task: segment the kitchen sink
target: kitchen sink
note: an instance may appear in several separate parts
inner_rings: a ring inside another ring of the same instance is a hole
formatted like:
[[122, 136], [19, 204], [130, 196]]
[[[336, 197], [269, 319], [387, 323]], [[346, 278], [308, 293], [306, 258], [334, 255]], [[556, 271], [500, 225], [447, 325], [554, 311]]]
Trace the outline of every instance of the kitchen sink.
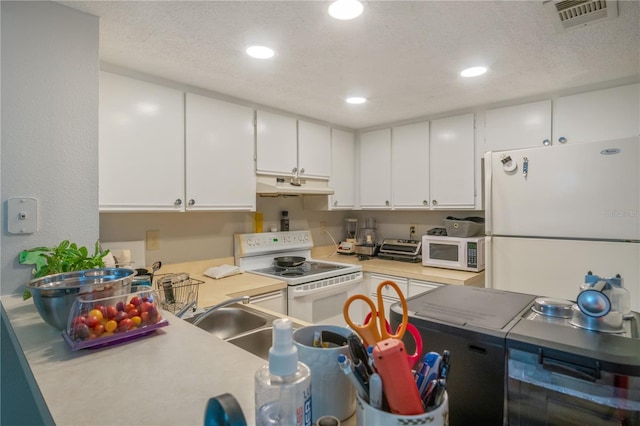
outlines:
[[[267, 360], [269, 350], [272, 345], [272, 324], [278, 317], [253, 308], [249, 305], [244, 305], [238, 303], [221, 308], [211, 313], [201, 322], [196, 326], [253, 354]], [[184, 320], [193, 324], [199, 315], [188, 318]], [[298, 328], [298, 325], [294, 324], [294, 328]]]
[[227, 341], [249, 352], [266, 360], [268, 360], [269, 349], [272, 345], [272, 333], [273, 327], [269, 327], [256, 330], [234, 337], [228, 339]]
[[[270, 315], [244, 306], [240, 304], [233, 304], [219, 309], [211, 313], [201, 322], [197, 326], [225, 340], [237, 335], [266, 326], [270, 327], [273, 321], [277, 318]], [[193, 323], [200, 315], [195, 316], [184, 320]]]

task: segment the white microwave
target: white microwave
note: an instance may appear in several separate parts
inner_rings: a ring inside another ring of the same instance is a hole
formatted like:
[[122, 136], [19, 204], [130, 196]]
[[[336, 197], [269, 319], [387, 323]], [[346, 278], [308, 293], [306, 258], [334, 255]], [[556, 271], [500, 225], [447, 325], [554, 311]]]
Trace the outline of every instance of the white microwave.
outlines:
[[485, 269], [485, 262], [484, 237], [466, 237], [468, 238], [430, 235], [424, 235], [422, 238], [422, 262], [423, 266], [443, 268], [475, 272], [479, 272]]

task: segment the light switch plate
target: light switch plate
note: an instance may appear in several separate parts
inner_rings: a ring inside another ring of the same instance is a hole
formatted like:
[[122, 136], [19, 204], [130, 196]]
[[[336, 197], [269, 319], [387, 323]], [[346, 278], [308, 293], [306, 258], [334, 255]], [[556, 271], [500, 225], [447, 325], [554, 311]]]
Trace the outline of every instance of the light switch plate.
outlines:
[[18, 198], [10, 198], [8, 201], [8, 232], [12, 234], [31, 234], [37, 232], [37, 201], [35, 198], [27, 197], [22, 197]]

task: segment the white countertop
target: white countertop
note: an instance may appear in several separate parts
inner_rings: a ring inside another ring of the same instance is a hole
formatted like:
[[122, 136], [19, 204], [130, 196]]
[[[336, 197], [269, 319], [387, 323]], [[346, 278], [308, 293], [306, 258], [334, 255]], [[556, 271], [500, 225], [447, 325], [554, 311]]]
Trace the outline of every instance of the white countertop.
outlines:
[[[168, 312], [163, 313], [171, 324], [150, 335], [128, 343], [104, 348], [72, 351], [58, 331], [44, 322], [37, 312], [32, 300], [23, 301], [20, 296], [3, 296], [1, 300], [11, 336], [36, 397], [43, 410], [48, 410], [55, 424], [62, 425], [144, 425], [203, 425], [205, 404], [212, 397], [228, 392], [238, 400], [249, 425], [254, 424], [254, 373], [265, 361], [192, 325], [177, 318]], [[205, 282], [199, 287], [199, 306], [209, 306], [231, 297], [260, 294], [285, 288], [287, 283], [276, 279], [245, 273], [218, 280], [201, 275], [207, 267], [233, 263], [233, 258], [220, 259], [163, 266], [161, 273], [185, 272]], [[311, 257], [341, 262], [362, 264], [365, 271], [383, 273], [452, 284], [477, 285], [484, 274], [442, 270], [433, 271], [420, 265], [381, 260], [359, 262], [355, 257], [331, 256], [332, 250], [315, 249]], [[355, 423], [355, 416], [342, 423], [346, 425]]]

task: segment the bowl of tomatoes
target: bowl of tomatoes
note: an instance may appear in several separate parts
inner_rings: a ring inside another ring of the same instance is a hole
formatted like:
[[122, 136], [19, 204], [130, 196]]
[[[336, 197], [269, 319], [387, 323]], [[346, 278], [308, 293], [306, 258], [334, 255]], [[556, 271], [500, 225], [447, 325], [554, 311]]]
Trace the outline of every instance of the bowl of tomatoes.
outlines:
[[63, 333], [63, 337], [73, 350], [99, 347], [123, 343], [151, 333], [160, 328], [168, 325], [168, 321], [164, 319], [159, 297], [156, 290], [148, 286], [133, 286], [131, 293], [100, 298], [82, 295], [77, 296], [69, 315], [67, 326]]

